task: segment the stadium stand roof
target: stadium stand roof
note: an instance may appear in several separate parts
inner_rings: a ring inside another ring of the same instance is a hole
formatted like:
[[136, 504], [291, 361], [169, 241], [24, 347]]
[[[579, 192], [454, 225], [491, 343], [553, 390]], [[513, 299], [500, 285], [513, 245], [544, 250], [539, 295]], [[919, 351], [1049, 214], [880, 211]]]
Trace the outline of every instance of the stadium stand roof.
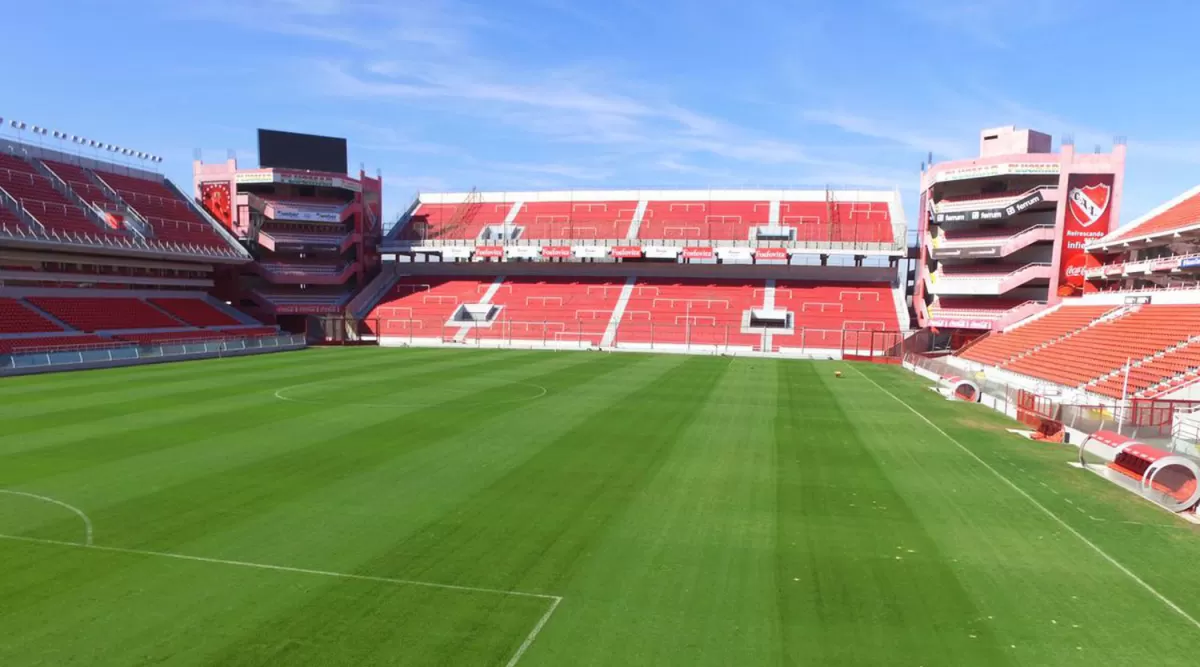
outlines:
[[1116, 230], [1089, 245], [1089, 249], [1106, 249], [1118, 244], [1127, 244], [1140, 241], [1152, 241], [1157, 238], [1189, 231], [1200, 231], [1200, 184], [1158, 207], [1127, 225]]

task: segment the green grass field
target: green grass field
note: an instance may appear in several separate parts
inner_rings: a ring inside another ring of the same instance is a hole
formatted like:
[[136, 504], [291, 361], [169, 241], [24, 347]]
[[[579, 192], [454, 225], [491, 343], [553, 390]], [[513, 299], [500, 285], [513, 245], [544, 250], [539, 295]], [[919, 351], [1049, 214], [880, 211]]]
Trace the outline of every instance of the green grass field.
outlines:
[[1068, 464], [1070, 448], [1030, 443], [1006, 432], [1007, 420], [979, 406], [946, 402], [900, 368], [840, 363], [621, 354], [499, 351], [344, 349], [0, 380], [0, 490], [0, 641], [0, 666], [253, 665], [653, 666], [862, 665], [1195, 665], [1200, 644], [1200, 536], [1192, 526]]

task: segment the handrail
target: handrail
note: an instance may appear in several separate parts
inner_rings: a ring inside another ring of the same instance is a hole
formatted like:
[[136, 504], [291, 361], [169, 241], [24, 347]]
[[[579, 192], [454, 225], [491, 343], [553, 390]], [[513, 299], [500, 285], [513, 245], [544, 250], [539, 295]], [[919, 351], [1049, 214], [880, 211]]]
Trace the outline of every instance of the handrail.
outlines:
[[106, 222], [91, 203], [86, 201], [51, 168], [40, 159], [33, 158], [30, 163], [50, 182], [51, 187], [81, 211], [88, 220], [102, 230], [107, 226]]
[[9, 208], [13, 210], [18, 219], [23, 220], [27, 225], [35, 226], [46, 234], [46, 228], [34, 215], [25, 208], [23, 204], [1, 187], [0, 188], [0, 195], [4, 195], [0, 199], [9, 202]]
[[1200, 252], [1181, 255], [1175, 255], [1146, 259], [1140, 259], [1132, 261], [1116, 262], [1107, 264], [1103, 264], [1093, 268], [1092, 271], [1113, 268], [1119, 268], [1123, 271], [1132, 265], [1141, 264], [1152, 264], [1156, 262], [1169, 261], [1183, 261], [1189, 259], [1200, 258]]
[[589, 245], [603, 247], [630, 246], [707, 247], [724, 247], [769, 248], [773, 247], [820, 250], [851, 250], [901, 252], [907, 251], [903, 232], [904, 226], [900, 224], [893, 224], [893, 240], [880, 242], [866, 241], [751, 240], [743, 239], [655, 239], [647, 238], [631, 239], [603, 238], [599, 239], [579, 238], [550, 238], [497, 240], [463, 239], [391, 240], [385, 239], [384, 246], [392, 248], [402, 248], [416, 246], [432, 247], [533, 246]]
[[1002, 310], [990, 310], [947, 307], [936, 304], [929, 307], [929, 314], [947, 312], [971, 312], [996, 313], [998, 317], [1018, 309], [1027, 307], [1033, 305], [1045, 305], [1046, 301], [1031, 300], [1027, 300], [1018, 304]]
[[[1016, 194], [1004, 195], [992, 198], [987, 198], [969, 199], [952, 202], [939, 202], [934, 204], [934, 213], [944, 212], [941, 207], [947, 204], [976, 204], [982, 202], [1000, 202], [1011, 201], [1023, 198], [1032, 194], [1037, 191], [1046, 190], [1057, 189], [1058, 185], [1041, 184], [1032, 187], [1025, 191]], [[994, 208], [1003, 208], [1002, 204], [991, 207]]]
[[[1019, 238], [1034, 231], [1048, 230], [1052, 230], [1057, 226], [1051, 223], [1049, 224], [1039, 224], [1028, 227], [1008, 236], [988, 237], [979, 237], [975, 239], [965, 239], [959, 240], [949, 239], [943, 235], [939, 237], [933, 237], [931, 233], [927, 231], [926, 233], [931, 239], [940, 238], [942, 248], [948, 245], [976, 243], [1003, 244]], [[982, 239], [988, 239], [984, 242]]]
[[979, 279], [990, 279], [1003, 280], [1014, 276], [1021, 272], [1031, 268], [1042, 267], [1053, 267], [1052, 263], [1044, 262], [1030, 262], [1005, 274], [979, 274], [947, 275], [944, 273], [939, 273], [939, 280], [956, 280]]

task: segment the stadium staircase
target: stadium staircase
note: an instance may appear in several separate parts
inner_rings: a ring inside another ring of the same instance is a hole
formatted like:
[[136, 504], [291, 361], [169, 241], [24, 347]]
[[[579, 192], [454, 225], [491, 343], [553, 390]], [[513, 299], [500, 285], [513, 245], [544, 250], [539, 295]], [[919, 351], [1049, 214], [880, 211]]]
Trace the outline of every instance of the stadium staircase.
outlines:
[[45, 171], [61, 181], [64, 187], [71, 192], [81, 207], [93, 210], [101, 217], [101, 223], [111, 229], [123, 226], [127, 230], [141, 238], [152, 236], [153, 232], [148, 223], [137, 213], [121, 202], [117, 194], [97, 179], [92, 171], [76, 165], [43, 159], [37, 161]]
[[0, 188], [24, 209], [46, 233], [88, 237], [117, 236], [122, 233], [109, 228], [96, 217], [87, 215], [88, 208], [82, 208], [66, 196], [30, 162], [16, 156], [0, 154]]

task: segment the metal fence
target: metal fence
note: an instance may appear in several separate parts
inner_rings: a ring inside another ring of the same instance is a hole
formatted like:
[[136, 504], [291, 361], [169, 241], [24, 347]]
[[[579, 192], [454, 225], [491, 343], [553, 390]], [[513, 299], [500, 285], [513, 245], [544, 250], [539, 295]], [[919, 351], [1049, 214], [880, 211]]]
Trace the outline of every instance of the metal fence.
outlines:
[[575, 321], [534, 321], [506, 319], [483, 323], [436, 322], [402, 318], [376, 318], [361, 320], [325, 317], [310, 318], [309, 342], [320, 344], [370, 344], [385, 339], [394, 344], [423, 345], [457, 344], [462, 346], [563, 349], [609, 348], [701, 354], [727, 354], [750, 353], [827, 358], [854, 358], [899, 361], [905, 336], [903, 332], [876, 330], [844, 330], [799, 327], [781, 328], [757, 327], [720, 323], [705, 315], [681, 316], [679, 323], [665, 323], [639, 319], [639, 313], [626, 313], [630, 320], [609, 332], [610, 311], [597, 311], [591, 316], [584, 310]]
[[1058, 396], [1041, 393], [1026, 386], [1019, 386], [989, 378], [981, 373], [972, 373], [949, 363], [946, 357], [929, 357], [917, 354], [905, 354], [904, 363], [943, 377], [956, 376], [971, 379], [998, 411], [1015, 416], [1024, 412], [1078, 431], [1089, 434], [1102, 430], [1114, 431], [1147, 443], [1169, 447], [1174, 451], [1195, 450], [1198, 432], [1181, 433], [1177, 425], [1179, 417], [1200, 409], [1200, 401], [1192, 401], [1137, 398], [1103, 404], [1085, 404], [1065, 402]]
[[307, 343], [303, 335], [286, 334], [277, 336], [238, 338], [219, 340], [186, 340], [148, 344], [118, 344], [87, 345], [18, 351], [0, 356], [0, 371], [27, 371], [31, 369], [66, 369], [78, 366], [102, 366], [106, 364], [126, 364], [141, 361], [152, 361], [246, 353], [257, 350], [265, 351], [303, 347]]

